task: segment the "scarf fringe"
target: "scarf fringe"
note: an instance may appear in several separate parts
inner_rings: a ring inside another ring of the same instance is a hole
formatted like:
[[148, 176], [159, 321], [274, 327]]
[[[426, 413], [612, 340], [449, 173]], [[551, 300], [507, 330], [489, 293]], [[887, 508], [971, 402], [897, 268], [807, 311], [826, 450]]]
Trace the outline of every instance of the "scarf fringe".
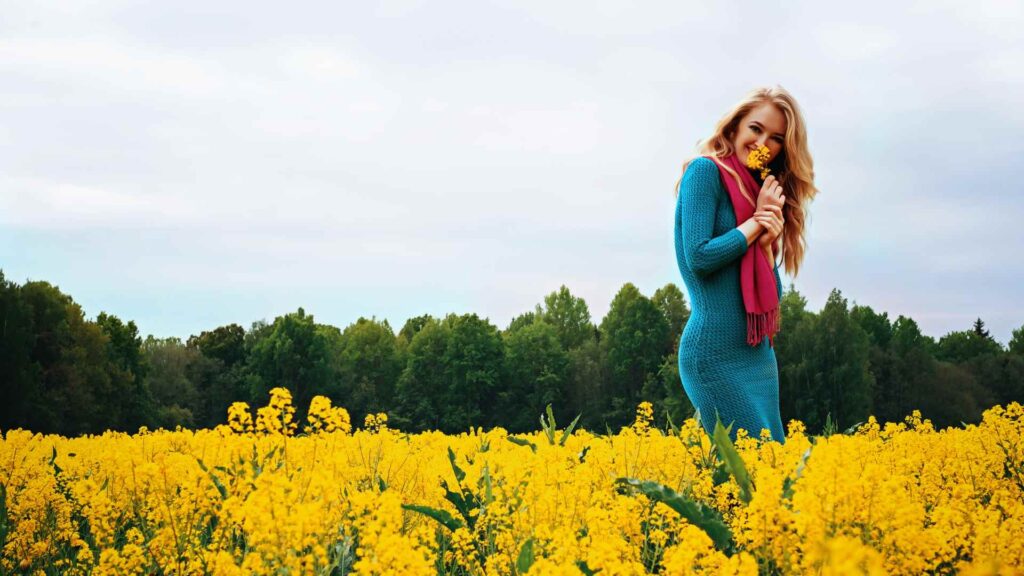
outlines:
[[757, 346], [763, 341], [764, 337], [768, 337], [770, 346], [774, 347], [773, 339], [779, 328], [779, 308], [777, 307], [764, 313], [747, 313], [747, 343], [752, 346]]

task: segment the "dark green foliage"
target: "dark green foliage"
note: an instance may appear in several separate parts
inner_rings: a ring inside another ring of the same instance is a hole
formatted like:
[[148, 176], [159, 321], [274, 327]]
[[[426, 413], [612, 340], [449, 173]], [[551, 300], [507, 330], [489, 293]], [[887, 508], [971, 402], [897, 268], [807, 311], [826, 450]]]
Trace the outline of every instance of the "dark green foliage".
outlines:
[[444, 399], [447, 389], [444, 358], [450, 337], [450, 326], [433, 319], [429, 321], [417, 330], [406, 350], [406, 364], [397, 383], [397, 414], [393, 419], [394, 425], [402, 429], [417, 431], [440, 428], [442, 420], [442, 412], [445, 408]]
[[602, 350], [606, 359], [611, 388], [614, 392], [605, 415], [607, 422], [613, 426], [626, 425], [631, 421], [637, 405], [644, 400], [654, 402], [656, 410], [663, 408], [662, 386], [657, 379], [669, 337], [669, 324], [659, 308], [648, 298], [642, 295], [634, 285], [627, 283], [620, 290], [613, 300], [609, 311], [600, 326]]
[[414, 336], [425, 326], [431, 321], [434, 320], [430, 315], [422, 315], [408, 319], [399, 332], [399, 337], [407, 342], [411, 342]]
[[[784, 422], [793, 417], [800, 417], [811, 431], [818, 432], [824, 424], [826, 414], [831, 413], [838, 426], [847, 426], [855, 422], [864, 421], [870, 413], [874, 383], [869, 364], [869, 336], [860, 325], [851, 318], [846, 301], [838, 290], [833, 290], [820, 315], [804, 315], [799, 308], [799, 297], [786, 295], [791, 300], [785, 304], [793, 307], [796, 325], [778, 345], [777, 355], [780, 359], [780, 395], [789, 399], [789, 414], [783, 413]], [[783, 309], [782, 332], [790, 328], [788, 310]]]
[[713, 507], [696, 500], [687, 495], [678, 493], [670, 488], [656, 482], [639, 480], [632, 478], [617, 478], [616, 487], [620, 493], [638, 492], [643, 494], [653, 502], [662, 502], [684, 517], [688, 522], [705, 531], [712, 541], [717, 549], [724, 551], [732, 551], [735, 547], [731, 531], [720, 513]]
[[212, 331], [203, 331], [199, 336], [191, 336], [187, 342], [188, 346], [198, 349], [204, 357], [219, 360], [225, 368], [230, 368], [245, 361], [246, 357], [245, 342], [245, 331], [239, 324], [231, 324], [217, 328]]
[[442, 416], [441, 429], [449, 433], [462, 432], [473, 426], [482, 426], [492, 422], [497, 415], [497, 404], [493, 401], [500, 389], [504, 359], [504, 345], [497, 328], [475, 314], [449, 315], [443, 321], [450, 326], [449, 339], [443, 357], [443, 361], [446, 389], [443, 398], [445, 410]]
[[373, 319], [359, 318], [355, 323], [349, 326], [341, 333], [336, 359], [337, 370], [340, 381], [341, 393], [331, 399], [335, 404], [345, 406], [357, 422], [366, 414], [392, 411], [395, 392], [395, 384], [401, 371], [400, 358], [396, 343], [396, 337], [386, 321], [380, 322]]
[[258, 378], [253, 381], [252, 398], [267, 398], [269, 390], [275, 387], [286, 387], [290, 392], [299, 415], [305, 414], [313, 395], [337, 396], [339, 381], [338, 376], [332, 365], [332, 358], [337, 352], [337, 328], [316, 325], [313, 318], [300, 307], [297, 312], [278, 317], [258, 338], [251, 346], [248, 362], [252, 372]]
[[1017, 355], [1024, 356], [1024, 325], [1012, 331], [1012, 336], [1008, 346], [1009, 353], [1010, 352]]
[[669, 326], [666, 354], [677, 354], [680, 338], [691, 313], [688, 307], [684, 295], [676, 284], [669, 283], [655, 292], [651, 299], [664, 316]]
[[195, 411], [199, 403], [199, 395], [195, 385], [190, 377], [189, 366], [200, 360], [201, 354], [198, 349], [184, 345], [178, 338], [159, 339], [149, 336], [143, 344], [142, 349], [145, 361], [148, 367], [146, 385], [152, 396], [156, 410], [152, 420], [159, 427], [171, 429], [179, 425], [190, 428], [196, 427]]
[[780, 410], [783, 424], [792, 419], [798, 419], [806, 422], [805, 415], [815, 409], [819, 392], [815, 387], [810, 368], [805, 359], [805, 352], [815, 341], [816, 315], [806, 310], [807, 301], [792, 285], [783, 294], [780, 304], [781, 326], [775, 340], [775, 351], [779, 366], [780, 392]]
[[558, 408], [556, 413], [560, 419], [567, 419], [568, 411], [566, 395], [569, 361], [567, 352], [563, 349], [554, 326], [546, 322], [535, 322], [505, 335], [505, 364], [506, 384], [498, 390], [496, 398], [500, 413], [504, 415], [505, 425], [510, 432], [524, 432], [536, 429], [536, 414], [541, 413], [546, 405], [552, 404]]
[[937, 359], [955, 363], [962, 363], [986, 354], [997, 354], [1002, 352], [1002, 348], [983, 328], [979, 331], [976, 323], [974, 330], [952, 332], [940, 338], [938, 344]]
[[33, 360], [33, 348], [37, 337], [33, 315], [33, 309], [23, 297], [19, 286], [6, 280], [0, 270], [0, 395], [4, 400], [0, 405], [0, 425], [5, 428], [20, 427], [35, 428], [34, 412], [43, 403], [39, 364]]
[[583, 299], [573, 296], [566, 286], [562, 285], [559, 289], [545, 297], [543, 311], [540, 315], [543, 320], [554, 327], [558, 338], [563, 348], [567, 350], [579, 347], [589, 340], [593, 339], [595, 329], [592, 323], [588, 306]]
[[[592, 322], [587, 304], [563, 286], [545, 297], [542, 304], [512, 320], [504, 333], [474, 314], [410, 318], [396, 337], [387, 321], [361, 318], [343, 329], [318, 324], [302, 309], [267, 322], [255, 321], [248, 331], [232, 323], [186, 339], [141, 337], [135, 324], [104, 312], [91, 321], [70, 297], [46, 282], [12, 283], [0, 273], [0, 429], [20, 428], [70, 435], [147, 427], [208, 427], [223, 423], [231, 402], [264, 403], [270, 387], [289, 387], [301, 420], [312, 396], [321, 393], [348, 409], [356, 425], [366, 413], [388, 411], [392, 426], [409, 431], [433, 429], [459, 433], [472, 426], [503, 426], [514, 433], [537, 430], [536, 416], [550, 404], [554, 421], [567, 422], [582, 413], [577, 425], [594, 431], [629, 424], [639, 401], [652, 401], [659, 423], [682, 422], [694, 413], [679, 381], [677, 345], [690, 313], [681, 289], [670, 283], [647, 298], [632, 284], [623, 285], [598, 329]], [[938, 341], [923, 334], [914, 320], [847, 303], [837, 289], [819, 313], [807, 311], [807, 301], [790, 285], [781, 302], [782, 328], [775, 341], [783, 422], [802, 420], [814, 434], [829, 420], [840, 431], [872, 414], [882, 422], [900, 420], [917, 408], [939, 428], [979, 420], [986, 407], [1024, 400], [1024, 325], [1015, 330], [1006, 350], [994, 340], [980, 318], [967, 330], [951, 332]]]
[[116, 413], [115, 428], [132, 431], [152, 421], [154, 406], [145, 379], [147, 370], [142, 353], [142, 340], [133, 320], [125, 323], [115, 316], [101, 312], [97, 317], [96, 322], [106, 338], [108, 369], [110, 376], [110, 395], [100, 401]]
[[505, 329], [505, 334], [509, 335], [528, 326], [541, 321], [543, 314], [538, 304], [538, 310], [526, 312], [517, 316], [510, 321], [509, 326]]

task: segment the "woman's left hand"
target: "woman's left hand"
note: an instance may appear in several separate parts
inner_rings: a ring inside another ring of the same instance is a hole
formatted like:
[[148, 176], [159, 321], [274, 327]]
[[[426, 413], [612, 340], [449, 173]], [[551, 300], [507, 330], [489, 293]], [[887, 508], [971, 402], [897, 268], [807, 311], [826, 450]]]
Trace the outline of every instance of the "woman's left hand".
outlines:
[[754, 212], [754, 219], [766, 229], [758, 238], [758, 242], [761, 247], [765, 247], [770, 245], [779, 237], [782, 232], [784, 224], [784, 220], [781, 207], [773, 205], [767, 205], [764, 210]]

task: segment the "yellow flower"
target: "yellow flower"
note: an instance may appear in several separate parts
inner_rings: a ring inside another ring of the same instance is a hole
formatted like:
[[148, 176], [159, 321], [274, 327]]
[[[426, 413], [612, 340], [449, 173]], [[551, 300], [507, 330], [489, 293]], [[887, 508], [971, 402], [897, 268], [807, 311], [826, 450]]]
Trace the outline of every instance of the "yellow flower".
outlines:
[[762, 145], [749, 153], [745, 163], [749, 168], [761, 170], [760, 176], [762, 180], [765, 179], [770, 172], [770, 170], [765, 164], [770, 156], [770, 152], [767, 146]]

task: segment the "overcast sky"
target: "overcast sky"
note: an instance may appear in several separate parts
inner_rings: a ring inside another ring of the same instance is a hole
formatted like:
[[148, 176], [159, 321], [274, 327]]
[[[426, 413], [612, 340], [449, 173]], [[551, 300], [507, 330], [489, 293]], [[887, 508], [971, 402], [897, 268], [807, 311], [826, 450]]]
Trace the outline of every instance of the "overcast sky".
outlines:
[[562, 284], [586, 300], [597, 323], [625, 281], [649, 294], [669, 281], [682, 285], [673, 249], [674, 188], [681, 164], [724, 112], [752, 87], [778, 83], [793, 93], [804, 110], [820, 195], [809, 209], [808, 253], [795, 286], [818, 311], [834, 286], [852, 302], [915, 319], [929, 336], [967, 328], [980, 316], [1003, 344], [1024, 321], [1024, 188], [1019, 170], [1024, 144], [1024, 2], [991, 0], [858, 3], [666, 3], [520, 1], [255, 3], [190, 1], [169, 2], [2, 2], [0, 13], [0, 267], [10, 281], [47, 280], [72, 296], [91, 318], [102, 311], [136, 321], [143, 334], [183, 337], [232, 322], [247, 326], [303, 307], [320, 322], [344, 327], [360, 316], [387, 318], [397, 330], [411, 315], [476, 312], [502, 328]]

